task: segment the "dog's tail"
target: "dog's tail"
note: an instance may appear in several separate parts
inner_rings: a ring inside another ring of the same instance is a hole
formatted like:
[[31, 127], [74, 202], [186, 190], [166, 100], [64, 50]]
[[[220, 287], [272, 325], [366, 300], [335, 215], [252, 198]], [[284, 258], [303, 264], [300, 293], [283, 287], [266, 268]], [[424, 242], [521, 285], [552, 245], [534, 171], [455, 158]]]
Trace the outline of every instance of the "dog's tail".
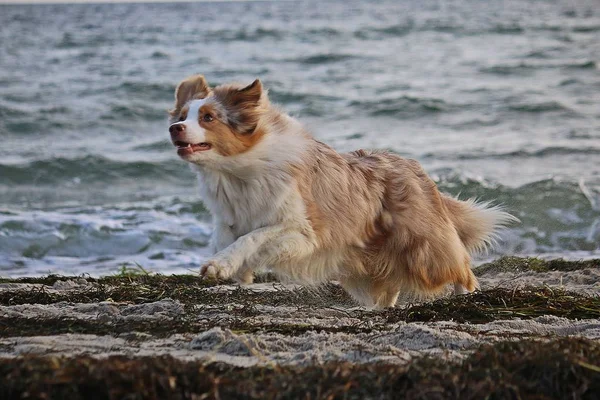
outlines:
[[487, 202], [478, 202], [473, 199], [463, 201], [447, 196], [443, 196], [444, 202], [449, 212], [449, 217], [454, 224], [461, 240], [469, 252], [482, 252], [495, 243], [498, 238], [498, 228], [504, 227], [511, 223], [518, 222], [517, 218], [505, 211], [499, 206], [494, 206]]

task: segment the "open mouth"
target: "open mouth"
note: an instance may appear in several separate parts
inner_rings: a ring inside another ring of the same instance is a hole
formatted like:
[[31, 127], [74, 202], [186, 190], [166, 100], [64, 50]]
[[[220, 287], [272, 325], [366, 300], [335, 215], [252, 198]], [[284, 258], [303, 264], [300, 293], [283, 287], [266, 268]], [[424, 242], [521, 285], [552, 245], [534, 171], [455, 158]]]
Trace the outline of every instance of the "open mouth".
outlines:
[[174, 144], [177, 148], [177, 152], [179, 156], [188, 155], [197, 152], [209, 150], [211, 149], [211, 144], [203, 142], [202, 143], [194, 144], [181, 141], [175, 141]]

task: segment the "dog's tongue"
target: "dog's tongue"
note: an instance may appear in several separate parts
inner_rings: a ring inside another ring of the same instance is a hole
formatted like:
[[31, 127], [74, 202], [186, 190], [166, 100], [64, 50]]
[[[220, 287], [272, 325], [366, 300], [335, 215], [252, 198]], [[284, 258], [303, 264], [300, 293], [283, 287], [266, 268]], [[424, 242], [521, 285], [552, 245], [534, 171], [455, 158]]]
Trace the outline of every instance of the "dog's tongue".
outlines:
[[177, 151], [178, 155], [182, 156], [183, 155], [188, 155], [193, 153], [196, 152], [209, 150], [211, 147], [211, 145], [207, 143], [192, 144], [188, 143], [188, 144], [181, 146], [177, 146]]
[[200, 144], [196, 144], [192, 145], [192, 148], [196, 151], [200, 151], [207, 150], [211, 148], [211, 145], [207, 143], [198, 143]]

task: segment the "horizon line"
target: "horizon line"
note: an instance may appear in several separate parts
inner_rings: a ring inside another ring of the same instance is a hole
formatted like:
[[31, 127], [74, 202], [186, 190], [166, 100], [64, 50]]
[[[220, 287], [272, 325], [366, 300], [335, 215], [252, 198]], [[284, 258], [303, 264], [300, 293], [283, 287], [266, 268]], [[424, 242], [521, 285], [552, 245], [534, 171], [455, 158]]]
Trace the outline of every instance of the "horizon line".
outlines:
[[0, 0], [0, 5], [44, 5], [95, 4], [123, 4], [158, 3], [195, 3], [193, 2], [202, 3], [236, 3], [259, 2], [291, 2], [296, 0]]

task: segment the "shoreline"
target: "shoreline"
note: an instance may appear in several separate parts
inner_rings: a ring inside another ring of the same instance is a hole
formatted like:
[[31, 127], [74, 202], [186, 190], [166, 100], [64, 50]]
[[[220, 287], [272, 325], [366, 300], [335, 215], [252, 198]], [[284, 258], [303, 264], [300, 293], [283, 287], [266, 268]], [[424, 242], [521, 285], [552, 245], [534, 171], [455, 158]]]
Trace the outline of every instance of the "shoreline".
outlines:
[[[138, 391], [138, 398], [192, 398], [196, 395], [254, 398], [294, 398], [305, 391], [313, 397], [390, 398], [401, 393], [414, 398], [457, 394], [480, 397], [474, 388], [483, 379], [482, 393], [507, 398], [542, 392], [550, 398], [566, 391], [590, 395], [600, 384], [600, 259], [573, 261], [505, 257], [475, 268], [482, 287], [477, 293], [398, 304], [396, 308], [374, 311], [358, 307], [335, 282], [316, 289], [277, 283], [270, 274], [259, 276], [256, 283], [243, 288], [225, 281], [203, 280], [195, 275], [162, 275], [139, 272], [96, 278], [50, 276], [0, 280], [0, 375], [0, 398], [17, 399], [26, 392], [33, 396], [84, 398], [93, 393], [102, 398], [117, 398]], [[526, 386], [527, 369], [540, 375]], [[552, 380], [554, 387], [544, 387], [542, 376]], [[108, 385], [96, 392], [88, 391], [104, 382]], [[507, 375], [507, 368], [516, 370]], [[571, 375], [562, 372], [565, 367]]]

